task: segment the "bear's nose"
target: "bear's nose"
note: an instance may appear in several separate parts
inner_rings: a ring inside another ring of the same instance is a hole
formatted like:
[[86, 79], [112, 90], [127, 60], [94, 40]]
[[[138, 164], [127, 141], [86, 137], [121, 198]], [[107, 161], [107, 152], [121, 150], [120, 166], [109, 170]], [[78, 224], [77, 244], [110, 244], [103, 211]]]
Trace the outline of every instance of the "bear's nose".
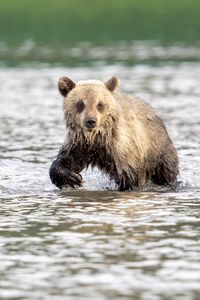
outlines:
[[94, 128], [96, 125], [97, 120], [94, 116], [93, 118], [88, 118], [85, 123], [85, 126], [88, 128]]

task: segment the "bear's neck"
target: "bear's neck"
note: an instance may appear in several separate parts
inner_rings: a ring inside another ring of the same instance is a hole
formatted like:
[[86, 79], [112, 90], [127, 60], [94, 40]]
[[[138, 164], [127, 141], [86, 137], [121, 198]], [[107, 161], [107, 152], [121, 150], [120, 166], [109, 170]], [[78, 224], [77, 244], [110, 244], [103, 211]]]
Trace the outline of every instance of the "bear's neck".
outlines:
[[115, 138], [115, 130], [109, 128], [106, 132], [103, 128], [98, 130], [91, 131], [85, 130], [81, 130], [77, 132], [71, 131], [68, 132], [67, 142], [68, 146], [75, 147], [79, 147], [80, 151], [82, 149], [94, 150], [98, 151], [98, 149], [106, 148], [104, 149], [108, 151], [109, 151]]
[[[101, 157], [105, 157], [110, 160], [112, 160], [113, 154], [113, 149], [115, 148], [116, 138], [116, 128], [113, 126], [106, 130], [102, 129], [97, 131], [86, 131], [81, 129], [77, 131], [73, 130], [68, 127], [67, 133], [67, 137], [66, 142], [63, 149], [69, 155], [74, 155], [74, 153], [78, 153], [90, 164], [94, 164], [96, 159], [101, 156]], [[103, 159], [102, 162], [103, 164]]]

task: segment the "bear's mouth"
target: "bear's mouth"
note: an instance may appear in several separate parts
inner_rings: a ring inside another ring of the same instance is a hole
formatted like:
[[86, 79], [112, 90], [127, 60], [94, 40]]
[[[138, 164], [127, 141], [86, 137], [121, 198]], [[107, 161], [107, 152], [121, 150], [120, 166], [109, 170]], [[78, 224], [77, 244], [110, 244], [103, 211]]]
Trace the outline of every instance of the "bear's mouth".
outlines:
[[90, 128], [84, 127], [84, 131], [87, 132], [94, 132], [96, 129], [96, 127]]

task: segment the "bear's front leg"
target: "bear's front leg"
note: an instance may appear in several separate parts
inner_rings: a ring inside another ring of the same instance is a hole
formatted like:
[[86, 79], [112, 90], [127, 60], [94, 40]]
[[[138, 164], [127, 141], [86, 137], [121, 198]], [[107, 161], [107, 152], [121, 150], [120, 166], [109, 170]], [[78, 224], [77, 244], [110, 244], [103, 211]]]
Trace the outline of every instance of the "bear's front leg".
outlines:
[[68, 163], [67, 163], [66, 159], [60, 158], [59, 157], [55, 160], [54, 160], [50, 168], [49, 172], [50, 178], [53, 184], [55, 184], [58, 188], [62, 189], [63, 187], [68, 186], [73, 187], [73, 188], [78, 186], [79, 188], [82, 184], [82, 176], [78, 173], [77, 173], [70, 168]]

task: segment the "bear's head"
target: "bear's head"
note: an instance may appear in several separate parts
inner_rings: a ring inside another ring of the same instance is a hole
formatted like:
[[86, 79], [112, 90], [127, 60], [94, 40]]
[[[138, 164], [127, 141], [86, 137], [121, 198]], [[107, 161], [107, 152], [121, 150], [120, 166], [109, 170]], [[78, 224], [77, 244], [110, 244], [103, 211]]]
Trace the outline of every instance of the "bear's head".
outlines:
[[70, 129], [77, 131], [75, 132], [81, 131], [88, 134], [92, 132], [102, 131], [102, 129], [109, 128], [111, 121], [115, 119], [116, 107], [115, 98], [113, 93], [119, 83], [119, 81], [116, 77], [112, 77], [105, 82], [96, 80], [92, 80], [80, 81], [75, 83], [70, 79], [66, 77], [61, 77], [58, 83], [58, 87], [60, 92], [64, 97], [64, 114], [67, 125]]

